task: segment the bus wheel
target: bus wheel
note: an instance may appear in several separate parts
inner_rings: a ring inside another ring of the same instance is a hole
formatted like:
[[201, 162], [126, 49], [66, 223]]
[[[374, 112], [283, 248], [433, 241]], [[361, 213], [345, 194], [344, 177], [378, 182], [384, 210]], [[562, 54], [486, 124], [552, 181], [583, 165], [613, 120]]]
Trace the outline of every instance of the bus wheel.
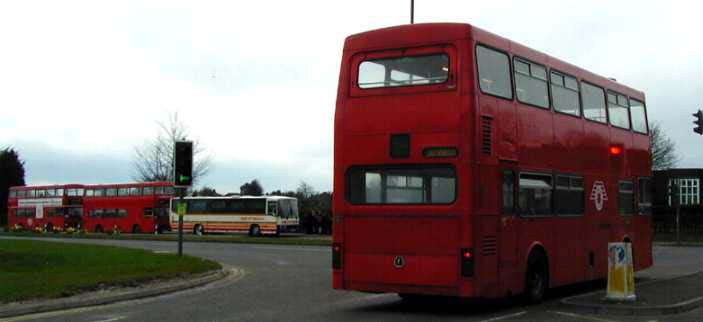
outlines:
[[53, 224], [51, 223], [47, 223], [45, 227], [45, 230], [48, 232], [53, 232]]
[[261, 235], [261, 231], [259, 226], [257, 225], [253, 225], [250, 227], [249, 234], [251, 236], [259, 236]]
[[132, 233], [134, 234], [138, 234], [141, 233], [141, 229], [140, 226], [135, 224], [132, 229]]
[[94, 232], [98, 233], [102, 233], [103, 231], [103, 229], [101, 225], [97, 225], [94, 230]]
[[529, 256], [526, 274], [525, 289], [526, 298], [529, 304], [536, 304], [542, 301], [548, 285], [548, 268], [546, 259], [544, 255], [540, 253], [534, 253]]
[[194, 227], [194, 234], [200, 236], [204, 235], [204, 229], [202, 225], [198, 224]]

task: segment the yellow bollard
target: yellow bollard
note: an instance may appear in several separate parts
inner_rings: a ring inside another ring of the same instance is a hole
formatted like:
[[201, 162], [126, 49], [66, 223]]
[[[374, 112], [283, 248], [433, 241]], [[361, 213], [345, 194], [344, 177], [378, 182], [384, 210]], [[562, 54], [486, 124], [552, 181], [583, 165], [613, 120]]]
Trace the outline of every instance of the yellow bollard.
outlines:
[[608, 275], [606, 300], [621, 301], [632, 301], [636, 300], [634, 280], [634, 274], [631, 243], [608, 243]]

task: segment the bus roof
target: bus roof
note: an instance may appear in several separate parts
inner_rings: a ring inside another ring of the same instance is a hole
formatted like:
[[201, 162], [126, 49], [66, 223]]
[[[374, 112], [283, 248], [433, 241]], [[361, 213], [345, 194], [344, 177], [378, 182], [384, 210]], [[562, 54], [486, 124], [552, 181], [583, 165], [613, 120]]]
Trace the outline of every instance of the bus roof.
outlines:
[[256, 199], [277, 200], [290, 200], [298, 198], [283, 196], [188, 196], [183, 199], [212, 199], [219, 200], [242, 199]]
[[644, 93], [613, 80], [596, 74], [536, 50], [468, 24], [458, 23], [423, 23], [419, 24], [402, 25], [368, 31], [348, 36], [345, 41], [344, 52], [370, 51], [388, 49], [394, 49], [441, 44], [461, 39], [469, 39], [508, 51], [515, 55], [543, 64], [560, 71], [640, 100], [644, 101]]
[[10, 190], [14, 191], [29, 190], [52, 189], [69, 189], [76, 188], [80, 189], [85, 187], [85, 185], [79, 184], [54, 184], [56, 185], [52, 185], [20, 186], [16, 186], [10, 187]]

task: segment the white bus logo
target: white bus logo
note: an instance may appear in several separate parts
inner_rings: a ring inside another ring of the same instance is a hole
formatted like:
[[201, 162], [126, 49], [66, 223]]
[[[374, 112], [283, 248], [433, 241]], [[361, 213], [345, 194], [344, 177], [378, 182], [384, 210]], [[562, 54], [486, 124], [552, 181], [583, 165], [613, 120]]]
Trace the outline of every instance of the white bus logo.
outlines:
[[594, 201], [596, 209], [600, 212], [602, 210], [604, 203], [608, 199], [605, 186], [602, 181], [594, 181], [593, 187], [591, 192], [590, 199]]

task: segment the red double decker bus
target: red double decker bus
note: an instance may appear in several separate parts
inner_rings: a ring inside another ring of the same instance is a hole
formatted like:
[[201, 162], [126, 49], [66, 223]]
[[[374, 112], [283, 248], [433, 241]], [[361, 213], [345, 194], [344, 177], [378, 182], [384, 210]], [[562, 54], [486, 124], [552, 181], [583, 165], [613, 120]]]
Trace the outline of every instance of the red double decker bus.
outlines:
[[68, 185], [33, 186], [19, 186], [10, 188], [8, 202], [8, 222], [11, 227], [33, 230], [39, 228], [49, 231], [60, 230], [70, 227], [80, 228], [83, 211], [83, 197], [84, 185], [70, 184]]
[[525, 293], [532, 302], [539, 302], [547, 288], [605, 277], [607, 272], [607, 242], [631, 242], [636, 271], [652, 265], [651, 237], [650, 149], [644, 93], [467, 24], [416, 24], [388, 28], [352, 35], [345, 40], [335, 113], [333, 287], [337, 289], [398, 293], [403, 297], [421, 294], [472, 297], [496, 297]]
[[148, 182], [142, 183], [91, 185], [85, 187], [84, 210], [84, 227], [90, 232], [116, 232], [147, 233], [162, 232], [171, 228], [168, 215], [170, 200], [174, 195], [173, 183], [167, 182]]

